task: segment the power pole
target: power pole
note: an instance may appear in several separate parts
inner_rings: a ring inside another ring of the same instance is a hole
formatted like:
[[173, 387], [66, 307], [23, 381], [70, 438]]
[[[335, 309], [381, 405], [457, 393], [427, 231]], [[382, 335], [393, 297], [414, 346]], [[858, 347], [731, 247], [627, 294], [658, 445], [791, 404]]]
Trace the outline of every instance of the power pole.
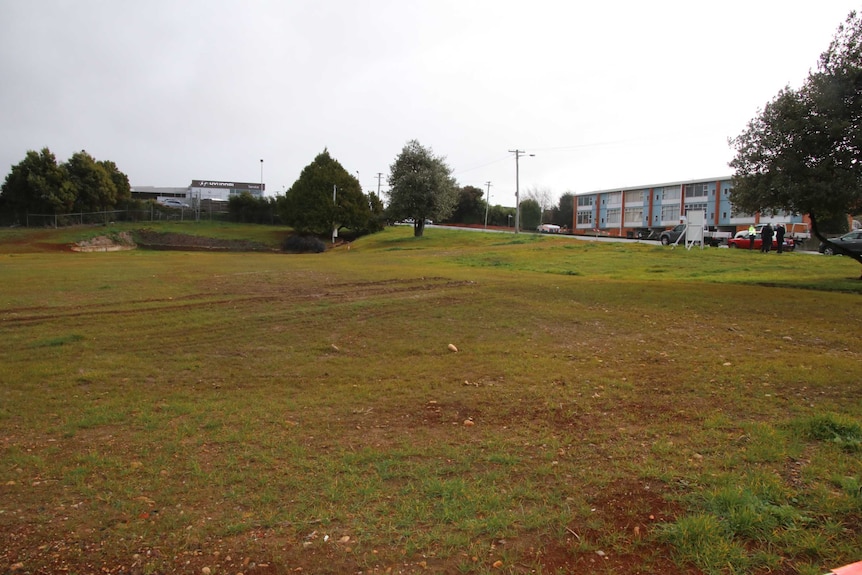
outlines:
[[491, 183], [489, 180], [487, 183], [486, 181], [487, 191], [486, 205], [485, 222], [484, 226], [486, 230], [487, 229], [488, 217], [488, 213], [490, 201], [490, 191]]
[[[332, 243], [335, 244], [338, 233], [338, 228], [337, 223], [334, 218], [333, 224], [332, 239]], [[334, 183], [333, 188], [333, 200], [334, 208], [337, 208], [336, 199], [337, 187]]]
[[377, 193], [377, 197], [379, 201], [380, 195], [381, 179], [383, 174], [378, 172], [377, 175], [378, 182]]
[[[509, 150], [509, 152], [515, 154], [516, 164], [516, 208], [514, 234], [519, 233], [520, 215], [519, 185], [519, 159], [522, 155], [526, 155], [526, 151], [516, 149], [514, 150]], [[530, 154], [530, 156], [534, 156], [534, 154]]]

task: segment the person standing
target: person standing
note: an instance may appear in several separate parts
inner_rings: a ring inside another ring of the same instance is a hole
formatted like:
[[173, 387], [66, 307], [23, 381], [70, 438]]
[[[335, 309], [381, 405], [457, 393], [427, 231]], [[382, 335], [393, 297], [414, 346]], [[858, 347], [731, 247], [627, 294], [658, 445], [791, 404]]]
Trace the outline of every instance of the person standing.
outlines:
[[769, 253], [772, 246], [773, 234], [773, 229], [770, 224], [767, 223], [761, 230], [762, 241], [761, 250], [762, 253]]
[[777, 253], [783, 253], [783, 246], [784, 238], [786, 230], [783, 224], [779, 223], [776, 227], [775, 231], [775, 235], [777, 244]]
[[749, 227], [748, 231], [748, 235], [750, 242], [750, 248], [748, 249], [753, 249], [755, 241], [756, 233], [756, 229], [755, 227], [752, 223]]

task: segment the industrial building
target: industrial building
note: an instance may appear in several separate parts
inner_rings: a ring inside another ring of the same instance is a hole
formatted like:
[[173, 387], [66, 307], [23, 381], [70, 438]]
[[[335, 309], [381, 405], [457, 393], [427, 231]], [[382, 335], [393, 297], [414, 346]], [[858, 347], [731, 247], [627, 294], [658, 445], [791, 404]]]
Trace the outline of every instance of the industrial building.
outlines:
[[168, 199], [177, 199], [190, 205], [204, 200], [221, 201], [227, 201], [231, 197], [244, 193], [248, 193], [257, 198], [264, 197], [265, 183], [234, 182], [207, 180], [194, 180], [186, 187], [131, 186], [131, 194], [133, 199], [162, 201]]

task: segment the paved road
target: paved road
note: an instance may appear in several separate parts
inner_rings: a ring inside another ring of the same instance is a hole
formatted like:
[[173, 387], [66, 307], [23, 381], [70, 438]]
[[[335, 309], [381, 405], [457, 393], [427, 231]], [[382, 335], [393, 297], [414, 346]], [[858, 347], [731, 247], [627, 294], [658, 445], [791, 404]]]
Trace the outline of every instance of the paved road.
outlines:
[[[636, 243], [642, 243], [658, 245], [658, 240], [638, 239], [632, 239], [612, 236], [572, 234], [536, 234], [538, 235], [550, 236], [568, 238], [579, 241], [617, 242]], [[494, 233], [514, 234], [513, 229], [490, 229], [458, 226], [454, 225], [442, 225], [428, 224], [425, 228], [441, 228], [452, 229], [475, 232]], [[802, 253], [818, 255], [822, 255], [816, 250], [806, 250], [796, 249], [795, 253]], [[521, 234], [535, 234], [534, 232], [521, 231]], [[680, 242], [679, 247], [685, 248], [684, 242]], [[728, 249], [727, 246], [720, 246], [719, 249]], [[398, 225], [413, 225], [411, 224], [395, 224]]]

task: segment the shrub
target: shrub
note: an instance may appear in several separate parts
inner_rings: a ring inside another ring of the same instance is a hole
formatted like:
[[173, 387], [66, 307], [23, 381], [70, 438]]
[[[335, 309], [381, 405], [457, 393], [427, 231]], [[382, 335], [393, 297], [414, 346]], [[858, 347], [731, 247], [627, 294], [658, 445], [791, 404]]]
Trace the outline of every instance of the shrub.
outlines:
[[287, 237], [282, 244], [282, 250], [291, 253], [323, 253], [326, 249], [326, 244], [317, 237], [309, 235], [298, 235], [294, 234]]

